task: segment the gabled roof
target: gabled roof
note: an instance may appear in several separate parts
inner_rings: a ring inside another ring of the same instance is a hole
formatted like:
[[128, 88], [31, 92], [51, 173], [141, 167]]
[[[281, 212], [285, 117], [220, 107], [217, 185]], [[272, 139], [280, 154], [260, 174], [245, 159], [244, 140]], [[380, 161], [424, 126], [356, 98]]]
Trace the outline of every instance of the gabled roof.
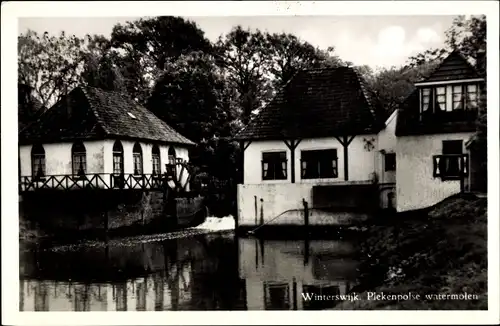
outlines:
[[47, 111], [34, 123], [20, 133], [20, 142], [28, 143], [38, 141], [49, 142], [68, 141], [76, 139], [131, 138], [167, 143], [174, 143], [188, 145], [193, 145], [194, 143], [181, 135], [166, 123], [125, 94], [89, 87], [77, 87]]
[[471, 79], [480, 78], [479, 74], [473, 66], [469, 62], [459, 51], [455, 50], [448, 55], [436, 68], [429, 76], [422, 80], [417, 83], [437, 82], [444, 81], [467, 79]]
[[[396, 136], [414, 135], [461, 132], [470, 132], [476, 129], [475, 121], [471, 120], [465, 121], [456, 121], [450, 122], [437, 120], [424, 122], [420, 121], [420, 103], [419, 90], [417, 87], [402, 103], [398, 112], [396, 130]], [[456, 50], [448, 55], [427, 78], [419, 82], [432, 82], [476, 79], [481, 77], [473, 66], [467, 60], [463, 55]]]
[[281, 89], [273, 100], [235, 138], [240, 140], [249, 139], [257, 140], [272, 139], [282, 139], [286, 137], [310, 138], [336, 136], [346, 134], [364, 134], [377, 132], [383, 127], [383, 111], [375, 98], [367, 88], [362, 78], [353, 68], [345, 67], [306, 70], [299, 72]]

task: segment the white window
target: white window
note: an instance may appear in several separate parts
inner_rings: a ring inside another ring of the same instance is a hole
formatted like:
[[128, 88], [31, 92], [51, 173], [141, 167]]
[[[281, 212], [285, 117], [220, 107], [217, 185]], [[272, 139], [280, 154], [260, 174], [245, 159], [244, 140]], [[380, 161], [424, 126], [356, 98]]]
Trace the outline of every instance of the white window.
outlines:
[[463, 109], [463, 85], [454, 85], [452, 89], [452, 96], [453, 100], [452, 106], [453, 110], [458, 110]]
[[436, 103], [438, 104], [438, 108], [436, 108], [436, 111], [440, 110], [445, 111], [447, 111], [446, 91], [446, 87], [437, 87], [436, 90]]
[[467, 103], [466, 107], [469, 109], [473, 109], [477, 108], [478, 102], [478, 88], [476, 84], [470, 84], [472, 85], [467, 85]]
[[423, 89], [422, 90], [422, 112], [427, 111], [429, 108], [431, 91], [430, 88], [425, 88]]

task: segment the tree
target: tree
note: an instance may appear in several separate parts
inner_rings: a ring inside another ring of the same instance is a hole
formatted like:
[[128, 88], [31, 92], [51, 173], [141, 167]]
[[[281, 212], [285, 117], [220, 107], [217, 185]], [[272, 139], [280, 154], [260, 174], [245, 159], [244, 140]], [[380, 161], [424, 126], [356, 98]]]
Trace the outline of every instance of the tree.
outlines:
[[434, 61], [429, 62], [423, 61], [418, 64], [401, 67], [397, 67], [385, 68], [371, 75], [365, 71], [364, 76], [368, 76], [365, 80], [381, 103], [385, 110], [388, 114], [392, 113], [405, 100], [408, 95], [414, 91], [414, 83], [428, 75], [436, 66], [438, 62]]
[[485, 47], [486, 41], [486, 15], [481, 15], [479, 16], [472, 16], [468, 19], [464, 16], [459, 16], [455, 18], [451, 26], [446, 33], [447, 38], [446, 41], [447, 46], [451, 49], [456, 49], [466, 56], [476, 59], [479, 51]]
[[[150, 110], [186, 137], [198, 144], [191, 154], [191, 162], [199, 166], [207, 166], [210, 175], [226, 175], [235, 168], [233, 166], [235, 157], [233, 149], [227, 149], [232, 147], [230, 140], [234, 134], [235, 107], [233, 107], [231, 90], [226, 83], [212, 56], [199, 52], [195, 52], [181, 56], [176, 60], [168, 61], [164, 73], [157, 82], [147, 105]], [[225, 148], [228, 150], [219, 151], [220, 148]]]
[[341, 60], [337, 57], [333, 55], [334, 48], [330, 47], [326, 50], [322, 50], [313, 46], [309, 43], [301, 40], [292, 34], [280, 33], [282, 34], [275, 33], [273, 34], [266, 34], [266, 38], [269, 45], [270, 53], [268, 57], [268, 70], [274, 76], [274, 87], [280, 87], [284, 85], [294, 76], [296, 72], [305, 69], [329, 66], [337, 66], [342, 64]]
[[211, 44], [209, 40], [205, 38], [204, 33], [195, 23], [180, 17], [166, 16], [162, 16], [129, 22], [125, 25], [117, 24], [113, 29], [111, 40], [113, 46], [130, 52], [136, 51], [145, 56], [149, 57], [157, 69], [162, 70], [169, 59], [176, 59], [182, 55], [188, 54], [193, 51], [211, 52]]
[[244, 124], [248, 123], [253, 112], [263, 106], [269, 98], [270, 93], [269, 86], [269, 81], [266, 75], [266, 64], [268, 60], [269, 50], [264, 34], [258, 30], [255, 31], [245, 30], [240, 26], [235, 26], [225, 37], [220, 37], [215, 47], [215, 51], [218, 65], [222, 68], [227, 79], [231, 87], [235, 88], [239, 108], [241, 113], [241, 118]]
[[82, 48], [84, 40], [73, 35], [68, 37], [63, 31], [58, 37], [50, 36], [46, 31], [41, 37], [35, 32], [30, 30], [25, 34], [21, 34], [18, 38], [18, 82], [31, 87], [34, 95], [41, 103], [43, 107], [48, 108], [79, 83], [80, 79], [80, 74], [83, 65], [82, 54]]

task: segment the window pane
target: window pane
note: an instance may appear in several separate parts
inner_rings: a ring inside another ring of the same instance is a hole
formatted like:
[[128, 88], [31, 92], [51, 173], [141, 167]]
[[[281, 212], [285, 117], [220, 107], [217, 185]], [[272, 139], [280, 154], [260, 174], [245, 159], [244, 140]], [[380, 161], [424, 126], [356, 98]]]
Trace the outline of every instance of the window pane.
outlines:
[[462, 154], [463, 152], [463, 141], [461, 140], [450, 140], [448, 141], [443, 141], [442, 146], [443, 155], [444, 154]]
[[428, 88], [426, 88], [422, 90], [422, 94], [425, 96], [430, 96], [430, 89]]
[[467, 92], [477, 92], [477, 85], [473, 85], [475, 84], [471, 85], [467, 85]]
[[301, 154], [302, 166], [303, 170], [301, 175], [303, 179], [326, 178], [331, 178], [336, 177], [337, 155], [336, 149], [327, 149], [325, 150], [318, 150], [302, 151]]
[[436, 94], [439, 95], [444, 95], [445, 93], [445, 87], [437, 87], [436, 90]]

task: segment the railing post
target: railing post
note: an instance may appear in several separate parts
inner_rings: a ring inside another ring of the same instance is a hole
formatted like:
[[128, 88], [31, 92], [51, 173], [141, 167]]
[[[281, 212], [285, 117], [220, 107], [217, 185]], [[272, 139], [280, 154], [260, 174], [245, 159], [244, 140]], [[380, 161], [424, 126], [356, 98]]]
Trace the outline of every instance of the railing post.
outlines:
[[263, 200], [264, 199], [260, 198], [261, 205], [260, 216], [260, 224], [263, 225], [264, 223], [264, 219], [263, 204]]
[[255, 225], [257, 225], [258, 221], [258, 209], [257, 200], [257, 196], [254, 196], [255, 216]]
[[308, 227], [309, 225], [309, 213], [308, 204], [306, 200], [304, 199], [303, 198], [304, 215], [304, 223], [305, 227]]

